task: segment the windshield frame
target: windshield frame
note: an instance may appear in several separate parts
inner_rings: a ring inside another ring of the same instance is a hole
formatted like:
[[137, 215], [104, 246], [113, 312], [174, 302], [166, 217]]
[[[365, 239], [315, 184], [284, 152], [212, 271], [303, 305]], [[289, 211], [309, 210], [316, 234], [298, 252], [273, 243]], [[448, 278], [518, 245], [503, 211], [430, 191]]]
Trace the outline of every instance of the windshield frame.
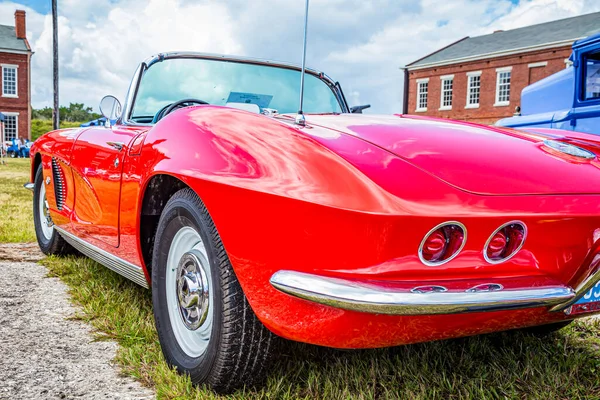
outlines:
[[[124, 125], [147, 125], [152, 126], [152, 123], [143, 123], [132, 120], [131, 116], [142, 79], [146, 72], [153, 65], [169, 59], [199, 59], [230, 62], [268, 66], [301, 71], [301, 67], [297, 65], [288, 63], [236, 56], [231, 56], [216, 54], [188, 52], [173, 52], [171, 53], [160, 53], [149, 58], [142, 62], [138, 67], [131, 82], [126, 98], [121, 117], [121, 123]], [[349, 108], [339, 82], [334, 81], [324, 73], [310, 68], [305, 68], [306, 73], [314, 76], [319, 79], [327, 85], [333, 93], [338, 102], [343, 113], [350, 113]]]

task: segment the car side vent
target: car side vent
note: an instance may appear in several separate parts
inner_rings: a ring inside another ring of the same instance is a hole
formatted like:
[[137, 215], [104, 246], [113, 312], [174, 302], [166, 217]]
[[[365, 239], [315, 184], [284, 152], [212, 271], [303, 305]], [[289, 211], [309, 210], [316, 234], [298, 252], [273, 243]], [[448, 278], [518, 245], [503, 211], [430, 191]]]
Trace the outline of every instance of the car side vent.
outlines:
[[65, 188], [64, 175], [61, 167], [58, 161], [54, 158], [52, 158], [52, 170], [54, 186], [54, 191], [56, 202], [57, 208], [59, 211], [63, 209], [64, 202], [66, 197]]

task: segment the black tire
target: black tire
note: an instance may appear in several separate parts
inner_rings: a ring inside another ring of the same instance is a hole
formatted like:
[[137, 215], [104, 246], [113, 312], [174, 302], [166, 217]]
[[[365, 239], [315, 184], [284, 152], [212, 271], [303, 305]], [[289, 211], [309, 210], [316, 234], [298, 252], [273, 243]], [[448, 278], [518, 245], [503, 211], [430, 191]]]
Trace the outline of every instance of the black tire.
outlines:
[[[250, 386], [259, 382], [264, 378], [274, 346], [275, 336], [265, 328], [252, 311], [236, 277], [219, 235], [209, 214], [200, 198], [190, 189], [182, 189], [172, 196], [166, 205], [161, 215], [156, 233], [152, 259], [152, 294], [155, 322], [163, 354], [168, 364], [175, 367], [180, 373], [189, 375], [193, 384], [206, 384], [218, 393], [229, 393], [244, 386]], [[212, 303], [212, 329], [206, 350], [199, 357], [193, 358], [182, 350], [173, 331], [168, 312], [166, 293], [166, 268], [169, 251], [175, 234], [184, 227], [192, 227], [200, 236], [206, 248], [211, 275], [210, 287], [214, 297], [214, 308]]]
[[544, 337], [554, 333], [566, 327], [571, 324], [574, 320], [568, 320], [566, 321], [562, 321], [554, 323], [544, 325], [534, 326], [522, 329], [523, 332], [536, 336], [540, 337]]
[[35, 176], [33, 202], [33, 215], [35, 232], [38, 244], [42, 252], [47, 255], [60, 255], [73, 254], [74, 250], [60, 235], [54, 228], [49, 238], [46, 237], [43, 232], [38, 207], [40, 199], [40, 191], [44, 182], [42, 165], [39, 165]]

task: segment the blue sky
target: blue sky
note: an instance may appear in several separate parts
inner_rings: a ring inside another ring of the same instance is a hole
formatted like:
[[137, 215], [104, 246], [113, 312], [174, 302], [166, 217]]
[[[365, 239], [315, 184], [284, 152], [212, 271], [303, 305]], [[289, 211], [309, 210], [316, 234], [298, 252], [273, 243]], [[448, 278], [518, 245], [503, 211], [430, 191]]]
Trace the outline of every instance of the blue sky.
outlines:
[[[304, 0], [59, 0], [60, 84], [61, 104], [80, 101], [96, 108], [102, 95], [113, 94], [122, 100], [137, 64], [147, 57], [158, 52], [182, 50], [235, 54], [300, 63]], [[403, 81], [400, 67], [460, 38], [490, 33], [498, 29], [510, 29], [600, 10], [600, 0], [311, 0], [307, 64], [324, 71], [341, 83], [351, 105], [369, 103], [374, 106], [368, 112], [389, 113], [401, 111]], [[32, 95], [34, 108], [52, 105], [52, 37], [49, 0], [0, 0], [0, 24], [14, 25], [14, 9], [26, 9], [28, 38], [35, 52], [32, 61]]]
[[30, 7], [38, 12], [43, 14], [47, 13], [51, 11], [51, 1], [49, 0], [25, 0], [18, 2], [20, 3], [29, 7]]

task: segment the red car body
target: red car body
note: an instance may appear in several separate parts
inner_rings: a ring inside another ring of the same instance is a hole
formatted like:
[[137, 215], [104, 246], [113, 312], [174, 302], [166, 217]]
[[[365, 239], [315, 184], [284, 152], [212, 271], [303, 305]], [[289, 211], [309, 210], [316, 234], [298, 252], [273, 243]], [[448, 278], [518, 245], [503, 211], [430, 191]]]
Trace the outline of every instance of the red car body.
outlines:
[[[64, 201], [59, 211], [54, 190], [48, 190], [48, 200], [54, 225], [141, 269], [149, 282], [143, 253], [141, 215], [152, 179], [162, 175], [174, 177], [193, 189], [203, 201], [212, 216], [248, 301], [261, 322], [275, 333], [289, 339], [339, 348], [363, 348], [388, 346], [476, 334], [561, 321], [575, 317], [546, 306], [478, 312], [397, 315], [340, 308], [293, 296], [276, 289], [270, 282], [274, 274], [284, 269], [402, 292], [421, 285], [443, 285], [450, 292], [462, 292], [479, 284], [498, 283], [507, 291], [538, 287], [577, 288], [596, 271], [592, 259], [598, 250], [600, 221], [600, 164], [597, 159], [583, 160], [543, 150], [543, 140], [552, 137], [600, 153], [600, 143], [592, 136], [555, 131], [524, 132], [410, 116], [308, 115], [306, 127], [295, 127], [291, 116], [268, 117], [226, 107], [196, 106], [175, 112], [153, 127], [119, 126], [54, 131], [37, 140], [31, 150], [33, 172], [41, 161], [45, 176], [52, 176], [52, 159], [60, 165], [64, 180]], [[468, 240], [459, 255], [445, 265], [433, 267], [422, 264], [417, 253], [418, 245], [431, 228], [448, 220], [459, 221], [467, 228]], [[494, 230], [510, 220], [520, 220], [528, 227], [527, 239], [518, 254], [502, 264], [489, 264], [483, 257], [484, 244]], [[106, 142], [125, 142], [124, 152], [113, 149]]]
[[[160, 195], [172, 185], [191, 188], [206, 206], [249, 304], [260, 321], [273, 333], [297, 341], [340, 348], [373, 348], [470, 335], [564, 321], [596, 311], [595, 305], [573, 306], [599, 282], [600, 219], [600, 141], [595, 136], [551, 130], [520, 131], [405, 115], [376, 116], [348, 114], [306, 115], [306, 126], [297, 125], [292, 114], [263, 115], [221, 106], [203, 105], [176, 110], [153, 125], [119, 121], [114, 126], [60, 130], [43, 135], [31, 148], [32, 183], [41, 164], [51, 220], [62, 237], [88, 255], [145, 287], [150, 287], [151, 274], [148, 268], [156, 223], [166, 199]], [[430, 266], [419, 253], [426, 237], [437, 227], [450, 221], [464, 228], [464, 241], [451, 260]], [[503, 262], [490, 262], [485, 253], [495, 231], [513, 221], [523, 227], [522, 247]], [[576, 148], [591, 156], [583, 158], [558, 149], [552, 143]]]

